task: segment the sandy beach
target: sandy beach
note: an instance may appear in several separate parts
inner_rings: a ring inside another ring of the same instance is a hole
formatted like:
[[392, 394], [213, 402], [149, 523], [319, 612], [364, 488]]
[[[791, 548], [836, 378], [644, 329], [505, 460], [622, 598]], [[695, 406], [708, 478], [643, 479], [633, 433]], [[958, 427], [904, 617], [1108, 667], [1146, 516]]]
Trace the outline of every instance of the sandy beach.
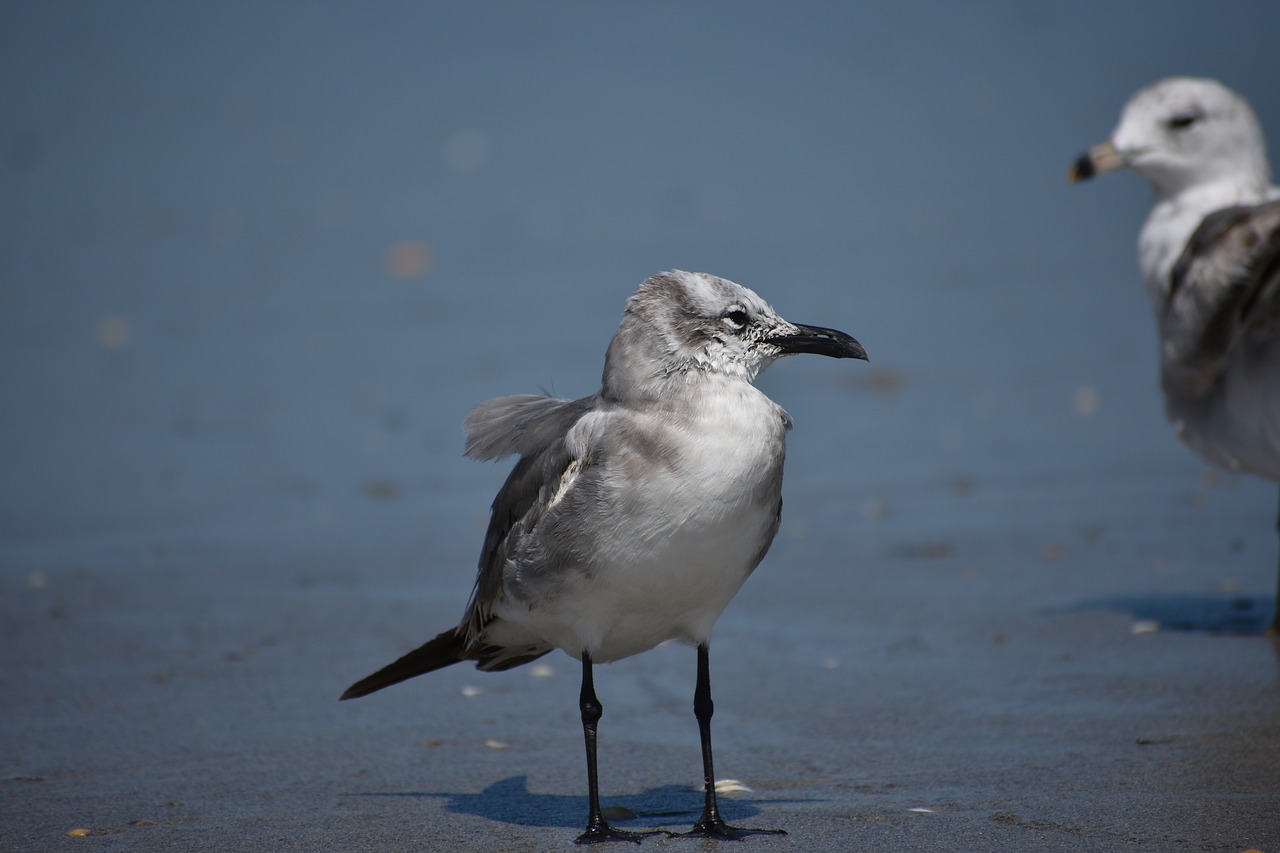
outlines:
[[[508, 467], [463, 460], [461, 422], [474, 403], [501, 393], [592, 394], [625, 299], [644, 277], [670, 267], [716, 272], [756, 290], [791, 320], [842, 328], [868, 347], [871, 364], [783, 360], [758, 385], [792, 414], [782, 528], [768, 557], [719, 621], [711, 644], [717, 774], [740, 784], [720, 801], [730, 821], [789, 833], [747, 838], [742, 850], [1280, 852], [1280, 647], [1261, 632], [1276, 605], [1276, 486], [1212, 470], [1176, 442], [1161, 413], [1154, 334], [1133, 251], [1150, 191], [1131, 175], [1068, 188], [1066, 167], [1111, 128], [1130, 91], [1168, 73], [1213, 74], [1251, 98], [1280, 157], [1280, 100], [1269, 43], [1280, 9], [1246, 2], [1229, 17], [1195, 3], [1067, 8], [713, 4], [638, 8], [577, 3], [496, 6], [288, 4], [233, 8], [17, 2], [0, 11], [0, 367], [6, 471], [0, 497], [0, 851], [569, 851], [587, 816], [577, 662], [560, 653], [501, 675], [458, 666], [354, 702], [336, 701], [345, 686], [458, 621], [470, 591], [489, 504]], [[688, 828], [701, 808], [693, 649], [672, 644], [598, 670], [602, 796], [622, 827]], [[640, 850], [728, 849], [730, 845], [653, 837]]]

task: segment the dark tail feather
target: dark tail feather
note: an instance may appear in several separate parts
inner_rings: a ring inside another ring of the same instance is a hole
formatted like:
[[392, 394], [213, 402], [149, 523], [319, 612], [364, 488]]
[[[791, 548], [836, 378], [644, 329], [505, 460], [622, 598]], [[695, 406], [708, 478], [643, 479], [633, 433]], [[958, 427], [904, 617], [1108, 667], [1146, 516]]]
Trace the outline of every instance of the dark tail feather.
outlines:
[[450, 629], [378, 671], [355, 683], [342, 694], [340, 700], [358, 698], [416, 676], [454, 664], [464, 660], [464, 642], [455, 629]]

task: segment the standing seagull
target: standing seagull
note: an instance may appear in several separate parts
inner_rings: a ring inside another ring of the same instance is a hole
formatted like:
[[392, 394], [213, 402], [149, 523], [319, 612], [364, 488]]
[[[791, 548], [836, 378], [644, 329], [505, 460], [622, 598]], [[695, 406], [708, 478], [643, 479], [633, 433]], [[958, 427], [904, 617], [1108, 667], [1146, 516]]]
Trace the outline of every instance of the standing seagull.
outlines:
[[703, 813], [688, 835], [735, 838], [758, 831], [728, 826], [718, 813], [712, 762], [708, 643], [713, 624], [768, 550], [779, 525], [785, 436], [792, 420], [750, 382], [779, 356], [797, 353], [866, 359], [866, 352], [854, 338], [836, 330], [788, 323], [750, 289], [708, 274], [673, 271], [650, 277], [631, 298], [607, 353], [600, 392], [576, 401], [529, 395], [497, 397], [478, 405], [466, 419], [466, 456], [484, 461], [518, 453], [520, 458], [493, 503], [474, 592], [460, 624], [349, 688], [341, 699], [359, 697], [412, 677], [469, 659], [486, 672], [510, 669], [559, 648], [582, 662], [580, 709], [586, 743], [589, 817], [578, 843], [639, 839], [648, 834], [612, 829], [601, 815], [596, 764], [597, 725], [603, 709], [593, 689], [592, 664], [617, 661], [673, 639], [698, 647], [694, 707], [702, 744], [705, 800]]
[[[1179, 438], [1213, 464], [1280, 482], [1280, 188], [1273, 186], [1259, 122], [1247, 101], [1215, 80], [1171, 77], [1142, 90], [1130, 100], [1112, 137], [1081, 156], [1070, 171], [1071, 181], [1126, 167], [1151, 181], [1156, 197], [1138, 239], [1139, 260], [1160, 333], [1162, 382], [1167, 415]], [[1271, 631], [1280, 631], [1280, 585]]]

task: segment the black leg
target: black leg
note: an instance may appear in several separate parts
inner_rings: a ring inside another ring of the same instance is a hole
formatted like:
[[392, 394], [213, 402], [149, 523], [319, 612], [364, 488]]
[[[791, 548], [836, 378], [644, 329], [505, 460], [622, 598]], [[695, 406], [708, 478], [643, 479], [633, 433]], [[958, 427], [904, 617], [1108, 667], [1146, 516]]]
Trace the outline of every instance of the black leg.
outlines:
[[580, 708], [586, 746], [589, 801], [589, 816], [586, 831], [575, 840], [579, 845], [611, 841], [628, 841], [639, 844], [645, 836], [660, 834], [656, 831], [637, 832], [614, 829], [603, 818], [600, 805], [597, 766], [597, 729], [603, 710], [594, 690], [591, 656], [585, 651], [582, 656], [583, 670], [580, 698]]
[[704, 809], [702, 815], [685, 836], [708, 837], [737, 840], [752, 834], [786, 834], [784, 830], [764, 829], [747, 829], [729, 826], [719, 814], [715, 788], [710, 726], [714, 710], [710, 687], [708, 646], [702, 643], [697, 650], [697, 679], [694, 698], [694, 711], [699, 726], [704, 772]]
[[[1277, 588], [1275, 608], [1272, 621], [1270, 625], [1269, 630], [1273, 637], [1280, 637], [1280, 559], [1278, 559], [1277, 574]], [[1280, 509], [1278, 509], [1277, 515], [1276, 528], [1278, 536], [1280, 536]]]

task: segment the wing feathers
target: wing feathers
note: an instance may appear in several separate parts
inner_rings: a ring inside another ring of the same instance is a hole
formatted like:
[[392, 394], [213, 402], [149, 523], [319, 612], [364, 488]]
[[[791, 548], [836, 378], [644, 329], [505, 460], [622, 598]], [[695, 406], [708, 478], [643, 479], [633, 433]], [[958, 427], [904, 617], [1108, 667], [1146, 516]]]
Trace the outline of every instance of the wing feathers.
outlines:
[[1166, 382], [1197, 395], [1209, 392], [1229, 365], [1241, 342], [1254, 333], [1275, 334], [1280, 323], [1280, 200], [1252, 207], [1234, 207], [1214, 212], [1199, 225], [1172, 271], [1169, 297], [1162, 322], [1162, 346]]
[[538, 395], [509, 395], [490, 399], [476, 406], [464, 421], [467, 437], [465, 456], [479, 460], [490, 460], [517, 453], [524, 457], [537, 454], [564, 436], [575, 421], [591, 408], [594, 397], [573, 401]]
[[465, 659], [463, 642], [456, 630], [450, 629], [374, 673], [355, 683], [342, 694], [341, 700], [361, 697], [416, 676], [451, 665]]
[[459, 629], [469, 646], [481, 642], [485, 627], [494, 617], [495, 606], [503, 597], [504, 572], [509, 554], [514, 550], [523, 535], [531, 531], [589, 463], [589, 437], [574, 427], [594, 409], [596, 396], [573, 401], [530, 395], [516, 395], [492, 399], [476, 407], [466, 421], [468, 436], [467, 455], [484, 460], [516, 452], [522, 455], [494, 500], [479, 563], [479, 571], [472, 598]]

